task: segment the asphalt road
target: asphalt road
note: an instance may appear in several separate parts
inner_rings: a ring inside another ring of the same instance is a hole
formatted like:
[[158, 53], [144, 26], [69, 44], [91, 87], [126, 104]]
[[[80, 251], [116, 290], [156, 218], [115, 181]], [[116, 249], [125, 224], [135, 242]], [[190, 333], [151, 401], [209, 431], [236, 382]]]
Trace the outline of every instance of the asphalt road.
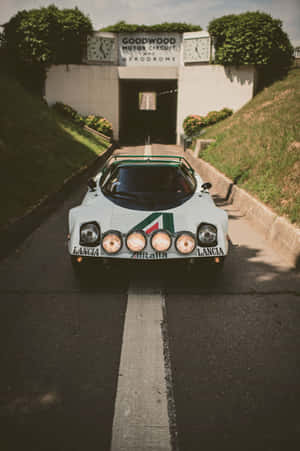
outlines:
[[[110, 446], [128, 288], [135, 280], [151, 289], [160, 289], [165, 297], [168, 338], [177, 424], [173, 444], [179, 451], [256, 450], [295, 450], [300, 448], [300, 278], [279, 255], [275, 254], [239, 213], [216, 196], [216, 201], [229, 212], [231, 251], [222, 275], [217, 280], [204, 273], [187, 272], [185, 267], [136, 267], [102, 274], [97, 268], [86, 282], [80, 285], [73, 276], [65, 246], [68, 209], [79, 203], [85, 191], [81, 185], [17, 250], [0, 263], [0, 410], [1, 418], [0, 451], [30, 450], [34, 451], [109, 450]], [[153, 145], [152, 153], [170, 152], [170, 148]], [[144, 152], [142, 147], [129, 152]]]

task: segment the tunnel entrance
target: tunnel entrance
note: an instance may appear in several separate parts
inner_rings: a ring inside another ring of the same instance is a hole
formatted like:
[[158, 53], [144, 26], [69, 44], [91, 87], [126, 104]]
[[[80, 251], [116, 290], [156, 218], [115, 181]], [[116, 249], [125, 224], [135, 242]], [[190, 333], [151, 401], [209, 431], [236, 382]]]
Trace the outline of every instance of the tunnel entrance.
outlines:
[[150, 136], [150, 143], [176, 144], [177, 91], [177, 80], [120, 80], [120, 143], [123, 145], [144, 145]]

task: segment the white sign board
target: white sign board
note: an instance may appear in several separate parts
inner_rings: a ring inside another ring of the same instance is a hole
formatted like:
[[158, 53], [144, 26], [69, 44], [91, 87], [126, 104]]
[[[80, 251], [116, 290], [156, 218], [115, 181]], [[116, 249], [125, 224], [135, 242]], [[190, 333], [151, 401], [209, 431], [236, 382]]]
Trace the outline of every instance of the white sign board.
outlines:
[[182, 38], [179, 33], [136, 33], [132, 34], [119, 34], [119, 66], [125, 66], [146, 65], [153, 66], [177, 66], [179, 63], [180, 50]]

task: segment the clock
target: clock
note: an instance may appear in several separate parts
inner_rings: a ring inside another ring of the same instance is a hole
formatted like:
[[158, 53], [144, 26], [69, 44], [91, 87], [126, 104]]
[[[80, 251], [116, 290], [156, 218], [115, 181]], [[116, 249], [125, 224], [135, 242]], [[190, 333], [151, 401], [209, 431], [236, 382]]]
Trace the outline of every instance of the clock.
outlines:
[[185, 38], [184, 41], [183, 57], [185, 63], [200, 62], [210, 62], [210, 37], [204, 36], [206, 37], [189, 38]]
[[116, 47], [115, 38], [99, 36], [92, 36], [88, 37], [87, 48], [87, 60], [95, 62], [95, 61], [104, 62], [115, 62], [115, 51]]

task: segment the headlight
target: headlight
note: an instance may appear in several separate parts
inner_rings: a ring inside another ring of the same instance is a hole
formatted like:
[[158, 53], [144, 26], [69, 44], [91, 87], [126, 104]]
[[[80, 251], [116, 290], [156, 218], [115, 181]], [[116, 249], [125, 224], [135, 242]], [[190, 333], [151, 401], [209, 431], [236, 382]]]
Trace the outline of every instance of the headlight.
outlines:
[[159, 231], [159, 230], [153, 233], [151, 240], [151, 245], [152, 247], [155, 251], [164, 252], [168, 251], [171, 246], [172, 242], [171, 236], [170, 236], [168, 232], [164, 231]]
[[198, 229], [198, 235], [199, 245], [204, 247], [207, 246], [215, 246], [217, 243], [217, 228], [214, 226], [210, 224], [201, 224]]
[[134, 231], [127, 236], [126, 240], [126, 244], [129, 250], [133, 252], [140, 252], [144, 250], [146, 246], [147, 242], [144, 232], [140, 231]]
[[81, 245], [90, 246], [94, 246], [98, 244], [99, 244], [100, 236], [100, 229], [98, 224], [93, 222], [94, 223], [86, 223], [80, 226], [80, 243]]
[[196, 246], [196, 241], [192, 233], [186, 232], [181, 232], [176, 239], [175, 244], [175, 246], [178, 252], [185, 255], [189, 254], [194, 251], [194, 250]]
[[120, 233], [116, 231], [108, 231], [103, 235], [102, 242], [102, 246], [105, 252], [109, 254], [115, 254], [120, 251], [120, 250], [122, 246], [122, 238]]

